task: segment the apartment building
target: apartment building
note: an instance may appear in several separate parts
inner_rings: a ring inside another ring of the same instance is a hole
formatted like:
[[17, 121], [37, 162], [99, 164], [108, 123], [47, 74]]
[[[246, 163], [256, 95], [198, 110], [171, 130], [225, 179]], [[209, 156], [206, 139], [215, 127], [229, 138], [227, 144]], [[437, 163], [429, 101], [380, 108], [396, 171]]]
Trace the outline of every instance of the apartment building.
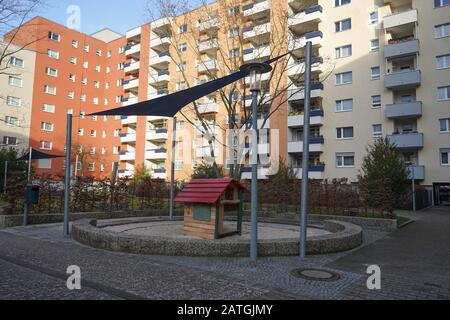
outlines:
[[[12, 41], [18, 45], [27, 45], [27, 49], [37, 53], [34, 68], [33, 77], [27, 85], [27, 90], [32, 90], [30, 130], [29, 145], [37, 150], [54, 154], [64, 154], [66, 133], [66, 113], [74, 114], [73, 132], [74, 158], [78, 161], [73, 167], [77, 175], [94, 175], [100, 177], [110, 177], [114, 163], [119, 161], [121, 121], [114, 117], [89, 117], [85, 115], [107, 108], [122, 105], [124, 71], [123, 66], [124, 57], [123, 52], [125, 44], [123, 36], [107, 29], [98, 32], [90, 36], [73, 30], [41, 17], [36, 17], [25, 24]], [[41, 160], [35, 164], [37, 174], [62, 175], [65, 164], [63, 159]], [[5, 37], [11, 37], [13, 32]]]
[[36, 53], [29, 50], [22, 50], [16, 46], [1, 42], [0, 46], [6, 54], [5, 60], [1, 68], [0, 75], [0, 142], [2, 147], [12, 147], [17, 149], [21, 153], [27, 149], [29, 145], [30, 123], [33, 92], [34, 76]]
[[[37, 110], [32, 122], [32, 137], [62, 141], [65, 109], [73, 106], [75, 114], [145, 101], [194, 86], [231, 73], [247, 62], [262, 61], [290, 50], [285, 66], [279, 66], [270, 74], [263, 75], [258, 117], [259, 128], [271, 128], [268, 141], [261, 141], [257, 151], [262, 155], [269, 153], [272, 158], [278, 153], [301, 175], [304, 115], [304, 46], [308, 40], [314, 45], [310, 155], [310, 179], [348, 178], [356, 180], [367, 146], [380, 136], [386, 136], [401, 149], [402, 155], [410, 165], [411, 178], [429, 187], [450, 183], [450, 8], [448, 0], [278, 0], [252, 1], [227, 0], [215, 2], [180, 16], [160, 19], [130, 30], [123, 38], [116, 35], [103, 42], [100, 35], [86, 36], [51, 23], [41, 32], [53, 32], [61, 36], [51, 36], [39, 49], [59, 52], [65, 56], [54, 60], [55, 53], [49, 51], [50, 57], [37, 58], [33, 110]], [[247, 79], [197, 101], [197, 108], [188, 105], [177, 117], [176, 162], [176, 179], [188, 179], [194, 168], [213, 151], [219, 163], [226, 164], [225, 132], [231, 121], [246, 126], [251, 98]], [[97, 125], [106, 126], [108, 149], [120, 150], [120, 155], [114, 156], [107, 162], [120, 161], [120, 176], [131, 176], [136, 166], [145, 164], [155, 178], [167, 178], [172, 156], [173, 119], [158, 117], [125, 117], [119, 120], [109, 119], [105, 121], [80, 118], [74, 135], [85, 142]], [[102, 85], [110, 83], [97, 93], [96, 88], [74, 89], [75, 100], [65, 98], [71, 82], [54, 96], [40, 93], [38, 88], [57, 85], [44, 75], [46, 68], [57, 62], [60, 69], [69, 62], [72, 51], [80, 53], [77, 79], [88, 77], [90, 82], [98, 76], [92, 64], [100, 64], [102, 72], [106, 68]], [[53, 118], [41, 112], [38, 107], [51, 99], [61, 99], [60, 114]], [[54, 133], [41, 132], [41, 122], [48, 118], [50, 123], [58, 122]], [[268, 164], [260, 166], [259, 175], [263, 179], [271, 172]], [[96, 104], [92, 99], [97, 96], [110, 102]], [[96, 49], [112, 54], [100, 59]], [[250, 178], [249, 168], [244, 168], [242, 178]], [[76, 38], [79, 43], [78, 51], [70, 45]], [[206, 130], [215, 135], [215, 140], [207, 139]], [[82, 94], [88, 95], [86, 102], [78, 100]], [[236, 106], [231, 115], [228, 107], [235, 102]], [[120, 129], [120, 137], [115, 137], [113, 131]], [[60, 48], [62, 42], [70, 44], [64, 49]], [[89, 59], [87, 69], [81, 67]], [[98, 136], [91, 141], [101, 143]], [[86, 42], [91, 49], [86, 51]]]

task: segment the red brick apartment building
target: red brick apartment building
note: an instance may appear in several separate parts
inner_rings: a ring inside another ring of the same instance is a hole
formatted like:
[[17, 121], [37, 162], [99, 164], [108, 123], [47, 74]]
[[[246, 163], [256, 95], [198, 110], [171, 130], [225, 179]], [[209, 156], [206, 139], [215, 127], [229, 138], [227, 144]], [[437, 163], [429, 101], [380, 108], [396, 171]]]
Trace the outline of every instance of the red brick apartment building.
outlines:
[[[26, 48], [37, 52], [34, 76], [34, 89], [31, 109], [30, 146], [38, 150], [55, 154], [62, 154], [65, 149], [66, 114], [71, 111], [74, 115], [73, 132], [73, 146], [81, 148], [77, 175], [93, 175], [99, 177], [110, 177], [114, 163], [119, 161], [121, 120], [115, 117], [89, 117], [85, 115], [101, 110], [122, 106], [124, 71], [126, 37], [107, 29], [102, 30], [89, 36], [41, 17], [35, 17], [26, 23], [13, 39], [13, 31], [4, 37], [18, 46], [34, 42]], [[55, 175], [63, 173], [64, 159], [39, 161], [35, 164], [36, 172], [40, 174], [50, 174]]]

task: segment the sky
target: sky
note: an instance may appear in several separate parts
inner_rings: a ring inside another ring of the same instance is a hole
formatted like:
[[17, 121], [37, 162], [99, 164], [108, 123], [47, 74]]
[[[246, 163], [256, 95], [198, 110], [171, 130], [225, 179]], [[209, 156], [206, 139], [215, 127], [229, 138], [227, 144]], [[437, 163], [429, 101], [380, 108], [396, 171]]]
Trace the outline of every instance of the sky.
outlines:
[[80, 31], [87, 34], [91, 34], [104, 28], [109, 28], [124, 35], [129, 30], [141, 25], [149, 21], [146, 3], [152, 0], [59, 0], [46, 0], [47, 5], [43, 8], [38, 10], [36, 14], [44, 17], [59, 23], [65, 25], [70, 15], [66, 12], [69, 6], [74, 5], [79, 6], [81, 15]]

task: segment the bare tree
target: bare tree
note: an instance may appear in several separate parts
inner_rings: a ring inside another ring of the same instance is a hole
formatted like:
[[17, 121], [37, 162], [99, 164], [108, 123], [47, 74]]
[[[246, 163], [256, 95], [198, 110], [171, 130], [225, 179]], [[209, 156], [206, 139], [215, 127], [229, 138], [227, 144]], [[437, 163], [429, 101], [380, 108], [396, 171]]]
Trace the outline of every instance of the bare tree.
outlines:
[[[259, 129], [265, 128], [268, 120], [274, 113], [287, 115], [287, 104], [291, 97], [304, 90], [304, 53], [301, 48], [303, 39], [296, 37], [290, 32], [289, 23], [292, 13], [284, 8], [272, 6], [270, 11], [255, 18], [249, 18], [242, 12], [240, 0], [219, 0], [214, 5], [204, 1], [199, 8], [192, 10], [187, 1], [161, 0], [153, 0], [149, 15], [151, 19], [172, 17], [171, 28], [166, 32], [170, 37], [170, 55], [186, 88], [219, 78], [237, 71], [242, 64], [250, 62], [263, 62], [296, 49], [298, 55], [290, 54], [272, 64], [273, 70], [263, 78], [261, 94], [258, 99], [258, 115], [253, 115], [251, 108], [251, 96], [248, 77], [223, 88], [206, 99], [217, 103], [225, 108], [228, 120], [226, 124], [216, 121], [216, 117], [204, 111], [202, 101], [197, 101], [187, 107], [180, 112], [186, 121], [203, 132], [208, 143], [214, 167], [218, 173], [214, 144], [228, 148], [228, 152], [234, 156], [235, 162], [229, 166], [230, 176], [239, 178], [244, 165], [235, 159], [242, 154], [242, 141], [235, 142], [227, 141], [225, 135], [216, 135], [217, 128], [224, 133], [227, 129], [235, 131], [235, 136], [239, 136], [238, 132], [250, 131], [253, 116], [259, 119]], [[186, 58], [183, 47], [187, 47], [196, 57], [197, 73], [188, 72], [185, 66]], [[317, 82], [324, 79], [315, 78]]]
[[87, 173], [89, 176], [89, 171], [88, 169], [90, 164], [101, 165], [102, 157], [99, 156], [98, 151], [94, 146], [85, 146], [78, 144], [72, 146], [71, 156], [74, 166], [74, 177], [79, 176], [84, 177]]
[[[32, 45], [34, 43], [40, 40], [39, 36], [28, 33], [29, 39], [25, 41], [17, 41], [21, 33], [26, 32], [23, 26], [32, 27], [32, 24], [25, 24], [27, 20], [31, 18], [34, 12], [40, 7], [44, 6], [45, 4], [43, 0], [0, 0], [0, 34], [4, 41], [0, 43], [0, 74], [16, 75], [10, 71], [10, 60], [12, 56]], [[21, 43], [18, 45], [13, 45], [17, 43]]]

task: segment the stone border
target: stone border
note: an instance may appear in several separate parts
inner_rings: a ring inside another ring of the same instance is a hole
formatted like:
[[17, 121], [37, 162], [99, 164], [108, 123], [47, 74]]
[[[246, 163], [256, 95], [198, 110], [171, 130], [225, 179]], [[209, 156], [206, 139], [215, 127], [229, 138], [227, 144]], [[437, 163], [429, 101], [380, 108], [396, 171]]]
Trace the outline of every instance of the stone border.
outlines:
[[[70, 221], [74, 221], [82, 219], [114, 219], [119, 218], [142, 217], [149, 217], [162, 216], [169, 213], [165, 210], [153, 210], [147, 211], [125, 211], [103, 212], [70, 213], [69, 217]], [[29, 225], [50, 224], [63, 222], [63, 214], [29, 214]], [[23, 215], [0, 215], [0, 229], [15, 227], [23, 225]], [[183, 210], [174, 210], [174, 216], [183, 216]]]
[[[97, 219], [83, 219], [72, 224], [71, 238], [78, 242], [95, 248], [127, 253], [153, 255], [182, 256], [212, 256], [245, 257], [249, 255], [250, 245], [248, 241], [230, 240], [211, 241], [199, 239], [170, 239], [154, 236], [134, 236], [103, 230], [107, 226], [114, 225], [114, 222], [97, 227]], [[307, 254], [321, 254], [339, 252], [354, 249], [362, 244], [362, 227], [349, 223], [340, 221], [326, 220], [323, 227], [333, 233], [328, 235], [316, 236], [309, 238], [307, 244]], [[299, 242], [291, 239], [280, 239], [276, 240], [259, 240], [258, 251], [260, 256], [293, 256], [299, 254]], [[167, 217], [149, 218], [148, 221], [168, 221]], [[269, 222], [277, 223], [275, 218]], [[278, 223], [286, 223], [285, 220]]]

